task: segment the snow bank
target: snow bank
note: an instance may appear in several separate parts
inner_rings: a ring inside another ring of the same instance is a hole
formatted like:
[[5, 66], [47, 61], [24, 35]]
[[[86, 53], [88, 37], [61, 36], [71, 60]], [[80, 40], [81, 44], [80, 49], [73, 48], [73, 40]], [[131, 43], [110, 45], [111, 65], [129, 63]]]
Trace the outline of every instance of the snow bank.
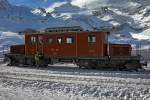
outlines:
[[62, 100], [108, 100], [140, 100], [144, 99], [145, 100], [149, 100], [150, 98], [150, 87], [149, 89], [150, 82], [150, 78], [149, 80], [150, 74], [149, 70], [148, 70], [144, 72], [118, 72], [109, 71], [87, 70], [78, 70], [72, 65], [68, 65], [73, 67], [69, 68], [65, 65], [64, 68], [62, 66], [58, 68], [54, 66], [48, 70], [49, 69], [36, 69], [28, 68], [8, 67], [4, 65], [0, 65], [0, 99], [3, 100], [10, 100], [8, 99], [15, 100]]

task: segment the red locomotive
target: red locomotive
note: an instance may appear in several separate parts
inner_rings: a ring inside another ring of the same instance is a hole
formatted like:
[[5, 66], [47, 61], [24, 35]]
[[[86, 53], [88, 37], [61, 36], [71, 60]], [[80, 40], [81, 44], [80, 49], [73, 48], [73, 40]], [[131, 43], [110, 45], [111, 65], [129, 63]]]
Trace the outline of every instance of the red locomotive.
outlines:
[[132, 51], [131, 45], [127, 44], [110, 44], [107, 40], [107, 38], [108, 32], [98, 31], [88, 32], [90, 31], [74, 30], [51, 30], [49, 31], [33, 33], [28, 34], [27, 32], [25, 35], [25, 44], [23, 45], [14, 45], [10, 47], [10, 53], [6, 54], [5, 53], [5, 57], [9, 59], [9, 65], [13, 65], [18, 66], [22, 65], [35, 66], [46, 66], [49, 64], [53, 64], [57, 62], [71, 62], [76, 63], [79, 67], [80, 68], [88, 68], [97, 69], [108, 68], [122, 70], [136, 70], [141, 68], [140, 60], [140, 56], [131, 56], [131, 49]]

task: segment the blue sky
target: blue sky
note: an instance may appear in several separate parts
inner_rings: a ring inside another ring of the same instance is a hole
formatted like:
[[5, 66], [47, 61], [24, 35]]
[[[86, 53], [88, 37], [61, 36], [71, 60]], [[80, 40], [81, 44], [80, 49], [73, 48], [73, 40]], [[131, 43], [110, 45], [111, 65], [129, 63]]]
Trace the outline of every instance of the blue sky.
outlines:
[[8, 0], [11, 4], [16, 5], [22, 5], [27, 6], [32, 8], [43, 7], [47, 7], [53, 3], [55, 2], [59, 2], [63, 1], [61, 2], [66, 1], [70, 1], [68, 0]]

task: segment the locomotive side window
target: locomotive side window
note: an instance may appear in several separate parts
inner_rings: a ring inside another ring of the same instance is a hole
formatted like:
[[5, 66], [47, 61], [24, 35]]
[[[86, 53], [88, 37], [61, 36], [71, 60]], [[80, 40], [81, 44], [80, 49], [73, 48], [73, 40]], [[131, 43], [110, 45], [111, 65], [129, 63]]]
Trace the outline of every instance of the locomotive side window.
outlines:
[[48, 38], [48, 42], [47, 40], [48, 44], [51, 44], [53, 40], [52, 38]]
[[72, 44], [73, 42], [73, 37], [67, 37], [66, 40], [67, 45], [68, 44]]
[[43, 37], [41, 36], [39, 36], [38, 39], [39, 44], [43, 44]]
[[57, 39], [57, 43], [60, 44], [62, 44], [62, 37], [58, 37]]
[[31, 39], [31, 44], [36, 44], [36, 40], [37, 41], [35, 36], [32, 36]]
[[96, 36], [92, 35], [89, 35], [88, 38], [88, 43], [96, 43]]

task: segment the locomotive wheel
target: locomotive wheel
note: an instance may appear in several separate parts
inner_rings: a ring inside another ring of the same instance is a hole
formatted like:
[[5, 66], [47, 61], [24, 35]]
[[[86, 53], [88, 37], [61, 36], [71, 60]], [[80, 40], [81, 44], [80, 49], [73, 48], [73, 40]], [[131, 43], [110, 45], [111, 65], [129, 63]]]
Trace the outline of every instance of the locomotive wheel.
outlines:
[[88, 61], [80, 60], [80, 61], [76, 63], [79, 67], [79, 68], [92, 69], [96, 69], [97, 63], [96, 65], [96, 61]]
[[75, 64], [79, 67], [80, 70], [83, 66], [78, 63], [79, 64]]
[[141, 69], [141, 67], [140, 63], [132, 61], [128, 61], [130, 62], [126, 62], [125, 65], [124, 65], [126, 70], [129, 71], [139, 71], [137, 70]]
[[89, 66], [93, 69], [96, 69], [97, 65], [98, 66], [96, 62], [90, 62]]
[[9, 57], [5, 58], [4, 59], [3, 63], [7, 64], [7, 66], [12, 66], [12, 62], [11, 58], [7, 58]]
[[18, 58], [19, 62], [18, 66], [22, 67], [25, 66], [25, 58], [23, 57], [19, 59]]
[[89, 66], [88, 62], [86, 62], [82, 60], [76, 63], [80, 69], [83, 68], [88, 68], [88, 64]]
[[122, 63], [118, 65], [116, 66], [118, 66], [117, 69], [117, 70], [121, 71], [125, 71], [126, 69], [125, 65]]
[[49, 62], [49, 59], [47, 58], [43, 58], [38, 62], [35, 61], [35, 65], [37, 68], [40, 67], [47, 67]]
[[11, 66], [18, 66], [18, 61], [16, 57], [12, 57], [11, 60]]
[[33, 58], [25, 58], [25, 65], [27, 65], [29, 67], [35, 66], [35, 62]]

